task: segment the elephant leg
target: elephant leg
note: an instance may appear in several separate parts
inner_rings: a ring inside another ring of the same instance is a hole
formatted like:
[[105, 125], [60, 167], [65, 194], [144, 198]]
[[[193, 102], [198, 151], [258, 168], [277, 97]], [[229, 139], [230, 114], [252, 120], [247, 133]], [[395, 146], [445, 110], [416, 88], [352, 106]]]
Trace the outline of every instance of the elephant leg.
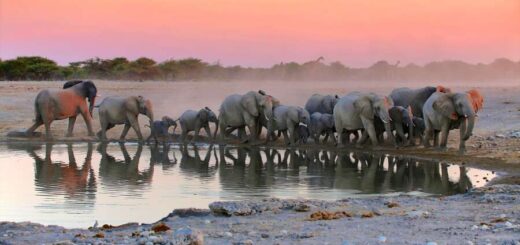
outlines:
[[41, 119], [36, 119], [33, 125], [28, 129], [27, 128], [26, 134], [28, 137], [32, 137], [33, 134], [36, 129], [42, 125], [43, 125], [43, 123]]
[[320, 138], [318, 133], [314, 133], [313, 136], [313, 137], [315, 144], [319, 144], [319, 138]]
[[433, 142], [434, 147], [438, 147], [439, 145], [439, 137], [440, 131], [436, 130], [435, 129], [433, 134], [434, 136], [434, 144]]
[[[129, 123], [125, 123], [124, 126], [124, 128], [120, 137], [120, 141], [124, 141], [128, 132], [130, 128], [130, 124]], [[106, 135], [105, 136], [106, 138]]]
[[241, 140], [242, 141], [245, 137], [246, 134], [245, 127], [239, 127], [238, 130], [238, 135], [237, 133], [239, 140]]
[[290, 139], [290, 143], [291, 145], [295, 145], [296, 134], [294, 126], [290, 125], [289, 124], [288, 128]]
[[221, 119], [219, 115], [218, 130], [220, 130], [219, 139], [221, 141], [223, 141], [225, 138], [227, 133], [226, 129], [226, 125], [222, 117]]
[[136, 133], [138, 137], [139, 141], [143, 141], [143, 137], [141, 132], [140, 129], [138, 121], [137, 116], [129, 115], [127, 115], [127, 118], [130, 123], [131, 126]]
[[208, 139], [211, 140], [212, 138], [212, 137], [209, 125], [206, 125], [204, 128], [205, 131], [208, 136]]
[[200, 133], [201, 128], [199, 127], [197, 127], [194, 132], [194, 136], [192, 140], [191, 141], [192, 143], [197, 141], [198, 139], [198, 137]]
[[362, 118], [363, 125], [372, 143], [372, 146], [377, 146], [378, 144], [377, 136], [375, 130], [375, 128], [373, 122], [368, 119]]
[[442, 149], [446, 149], [447, 147], [447, 143], [449, 132], [449, 124], [445, 124], [447, 125], [443, 125], [441, 132], [442, 132], [442, 136], [440, 144], [440, 148]]
[[434, 134], [434, 130], [431, 128], [427, 127], [425, 130], [424, 140], [423, 138], [422, 141], [422, 142], [425, 148], [427, 148], [431, 147], [430, 141], [433, 134]]
[[325, 136], [323, 142], [325, 145], [327, 142], [329, 137], [329, 133], [327, 132], [326, 131]]
[[186, 127], [183, 127], [182, 129], [181, 136], [181, 140], [182, 142], [186, 142], [187, 132], [188, 134]]
[[90, 114], [87, 106], [85, 104], [81, 109], [80, 107], [80, 112], [84, 120], [88, 131], [88, 135], [90, 136], [94, 136], [95, 135], [92, 127], [92, 118]]
[[76, 116], [74, 116], [69, 118], [68, 129], [66, 137], [72, 137], [73, 135], [73, 130], [76, 119]]
[[404, 133], [404, 129], [400, 125], [396, 125], [395, 128], [396, 132], [396, 136], [395, 138], [400, 140], [399, 143], [404, 146], [409, 144], [407, 138]]
[[284, 137], [284, 141], [286, 145], [289, 145], [290, 142], [289, 137], [287, 131], [288, 130], [283, 130], [283, 132], [282, 132]]
[[365, 129], [362, 133], [361, 137], [359, 139], [356, 144], [358, 146], [360, 146], [366, 143], [366, 142], [369, 138], [369, 136], [366, 130]]

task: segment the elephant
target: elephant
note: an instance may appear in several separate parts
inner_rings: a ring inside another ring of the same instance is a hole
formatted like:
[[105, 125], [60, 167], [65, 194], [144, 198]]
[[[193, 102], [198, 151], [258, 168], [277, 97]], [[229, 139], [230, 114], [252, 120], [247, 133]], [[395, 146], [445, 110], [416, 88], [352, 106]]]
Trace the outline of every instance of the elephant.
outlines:
[[192, 131], [196, 131], [194, 136], [193, 141], [197, 140], [200, 131], [203, 127], [209, 138], [212, 138], [211, 131], [210, 132], [209, 122], [215, 123], [215, 127], [218, 128], [218, 121], [217, 117], [213, 111], [210, 108], [206, 107], [198, 111], [192, 110], [187, 110], [180, 116], [178, 120], [182, 130], [181, 140], [185, 141], [188, 133]]
[[138, 121], [138, 115], [141, 114], [146, 115], [149, 119], [151, 130], [154, 131], [153, 124], [154, 118], [153, 113], [153, 109], [151, 101], [141, 96], [130, 96], [128, 97], [108, 97], [103, 100], [99, 106], [99, 116], [101, 129], [97, 134], [101, 140], [107, 140], [106, 131], [114, 127], [115, 125], [124, 124], [124, 128], [120, 138], [122, 142], [125, 138], [131, 126], [137, 134], [139, 140], [142, 142], [143, 138]]
[[399, 88], [395, 89], [390, 93], [390, 97], [394, 102], [394, 106], [401, 106], [405, 108], [411, 107], [411, 113], [420, 118], [424, 118], [422, 113], [424, 104], [429, 97], [435, 92], [441, 92], [446, 93], [451, 91], [450, 89], [442, 86], [433, 87], [431, 86], [426, 87], [417, 89], [403, 88]]
[[[337, 133], [342, 135], [344, 131], [351, 132], [354, 130], [364, 129], [361, 137], [357, 143], [358, 146], [362, 144], [370, 137], [373, 146], [377, 146], [378, 142], [374, 124], [374, 118], [377, 116], [383, 121], [385, 130], [389, 138], [395, 146], [396, 144], [395, 140], [391, 132], [389, 109], [394, 105], [390, 98], [377, 95], [373, 93], [368, 93], [352, 92], [341, 98], [340, 99], [334, 108], [334, 112], [333, 114]], [[344, 145], [344, 137], [339, 137], [339, 146]]]
[[296, 143], [296, 131], [295, 131], [300, 123], [307, 125], [311, 124], [310, 123], [310, 117], [308, 111], [300, 107], [280, 105], [276, 107], [273, 111], [273, 120], [269, 123], [268, 132], [266, 140], [266, 144], [270, 140], [271, 136], [276, 129], [282, 132], [284, 136], [285, 143], [293, 145]]
[[244, 143], [249, 141], [254, 142], [258, 139], [257, 130], [259, 117], [264, 116], [270, 121], [273, 115], [273, 97], [269, 95], [266, 95], [264, 91], [260, 90], [261, 91], [251, 91], [243, 95], [233, 94], [225, 98], [221, 105], [218, 118], [219, 126], [217, 130], [220, 130], [220, 139], [223, 140], [229, 131], [226, 131], [227, 128], [238, 129], [245, 133], [245, 127], [248, 127], [250, 134], [247, 140], [243, 140]]
[[[34, 124], [26, 131], [26, 135], [32, 136], [37, 128], [43, 124], [45, 125], [46, 137], [47, 139], [51, 139], [50, 125], [55, 120], [62, 120], [68, 118], [69, 122], [68, 126], [67, 137], [73, 136], [73, 130], [77, 115], [81, 114], [86, 124], [89, 136], [95, 136], [92, 127], [92, 113], [97, 95], [97, 89], [95, 85], [92, 81], [81, 81], [73, 83], [66, 83], [63, 90], [54, 91], [48, 90], [41, 90], [36, 97], [34, 104], [35, 112], [35, 117]], [[89, 106], [87, 106], [86, 98], [89, 102]]]
[[[394, 106], [390, 108], [389, 113], [391, 121], [390, 122], [391, 130], [396, 132], [395, 138], [398, 140], [398, 143], [402, 143], [402, 145], [406, 145], [411, 144], [408, 139], [413, 136], [413, 131], [414, 127], [413, 120], [413, 116], [408, 108], [404, 108], [401, 106]], [[383, 139], [383, 134], [385, 130], [384, 123], [380, 118], [376, 116], [374, 123], [376, 131], [376, 135], [377, 135], [379, 139]]]
[[440, 141], [440, 150], [447, 150], [447, 142], [449, 130], [460, 128], [459, 154], [464, 154], [465, 150], [465, 142], [472, 135], [477, 113], [482, 108], [484, 101], [482, 95], [476, 90], [471, 90], [465, 93], [446, 93], [436, 92], [428, 99], [424, 105], [423, 111], [425, 127], [425, 137], [423, 142], [425, 147], [430, 147], [430, 139], [433, 134], [434, 138], [434, 145], [439, 147], [439, 133], [442, 132], [442, 137]]
[[300, 144], [306, 144], [308, 139], [310, 136], [310, 132], [308, 127], [300, 124], [300, 126], [299, 124], [296, 130], [297, 140], [297, 142]]
[[171, 126], [174, 126], [173, 130], [174, 132], [177, 127], [177, 122], [171, 118], [167, 116], [165, 116], [159, 121], [155, 121], [152, 123], [154, 124], [149, 126], [151, 130], [150, 136], [148, 137], [146, 141], [149, 142], [153, 136], [154, 139], [156, 144], [158, 143], [158, 139], [161, 138], [161, 139], [171, 141], [171, 136], [168, 131]]
[[305, 105], [305, 109], [312, 115], [315, 111], [316, 112], [331, 114], [333, 113], [334, 106], [335, 106], [339, 99], [338, 95], [329, 95], [313, 94], [308, 100]]
[[311, 113], [310, 120], [309, 129], [311, 137], [313, 138], [315, 143], [318, 144], [320, 139], [321, 134], [325, 136], [323, 143], [327, 142], [330, 134], [332, 140], [335, 142], [334, 131], [335, 133], [335, 127], [334, 118], [332, 114], [323, 113], [317, 112]]

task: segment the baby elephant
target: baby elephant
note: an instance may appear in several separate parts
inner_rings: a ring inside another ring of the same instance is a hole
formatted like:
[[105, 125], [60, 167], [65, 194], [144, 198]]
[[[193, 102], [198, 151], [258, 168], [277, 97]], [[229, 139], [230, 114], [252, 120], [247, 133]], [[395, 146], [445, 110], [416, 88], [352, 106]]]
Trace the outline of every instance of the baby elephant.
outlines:
[[335, 129], [334, 119], [332, 114], [322, 113], [318, 112], [314, 112], [311, 116], [309, 128], [311, 136], [313, 137], [315, 143], [318, 144], [320, 139], [320, 135], [325, 135], [323, 143], [326, 143], [330, 134], [334, 143], [335, 139], [334, 135]]
[[192, 110], [188, 110], [183, 113], [178, 119], [182, 130], [181, 140], [185, 141], [188, 133], [192, 131], [196, 131], [194, 137], [192, 141], [196, 141], [198, 137], [200, 130], [204, 128], [209, 138], [212, 138], [211, 131], [210, 132], [209, 122], [213, 122], [218, 128], [218, 121], [217, 117], [213, 111], [210, 108], [206, 107], [198, 111]]
[[173, 130], [174, 132], [177, 127], [177, 125], [176, 121], [171, 118], [167, 116], [163, 116], [161, 121], [154, 121], [150, 128], [151, 128], [151, 132], [149, 137], [148, 137], [146, 141], [149, 142], [153, 136], [154, 139], [156, 144], [158, 143], [158, 138], [162, 139], [163, 141], [166, 140], [171, 141], [171, 136], [168, 131], [171, 126], [175, 127], [174, 128]]

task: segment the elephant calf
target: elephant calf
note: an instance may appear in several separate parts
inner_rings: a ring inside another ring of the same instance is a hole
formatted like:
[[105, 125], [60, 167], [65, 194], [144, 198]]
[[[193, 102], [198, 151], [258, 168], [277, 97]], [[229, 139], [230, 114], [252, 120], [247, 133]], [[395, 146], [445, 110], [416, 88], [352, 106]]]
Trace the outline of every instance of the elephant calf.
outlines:
[[165, 116], [159, 121], [154, 121], [152, 126], [151, 124], [150, 126], [151, 132], [149, 137], [148, 137], [146, 141], [149, 142], [153, 136], [155, 143], [158, 143], [158, 138], [165, 140], [171, 141], [171, 136], [168, 131], [170, 127], [174, 127], [173, 132], [177, 128], [177, 124], [176, 121], [171, 118], [167, 116]]
[[[310, 123], [310, 117], [308, 111], [300, 107], [292, 106], [287, 106], [281, 105], [276, 107], [273, 111], [273, 120], [269, 123], [267, 136], [266, 141], [267, 142], [270, 140], [271, 136], [275, 130], [279, 130], [283, 133], [286, 144], [290, 144], [294, 145], [296, 142], [296, 131], [300, 123], [307, 125], [311, 124]], [[287, 132], [287, 131], [289, 132], [289, 137]]]
[[323, 143], [327, 142], [330, 135], [334, 143], [335, 141], [334, 135], [335, 129], [334, 118], [332, 114], [323, 113], [317, 112], [311, 113], [309, 128], [310, 134], [313, 138], [315, 143], [318, 144], [320, 139], [320, 135], [325, 135]]
[[210, 132], [209, 122], [214, 122], [217, 129], [218, 125], [218, 120], [214, 112], [210, 108], [206, 107], [198, 111], [192, 110], [188, 110], [183, 113], [178, 119], [182, 130], [181, 139], [183, 141], [185, 141], [187, 134], [192, 131], [196, 131], [194, 136], [193, 141], [197, 140], [200, 130], [204, 128], [209, 138], [212, 138], [211, 131]]
[[138, 121], [138, 115], [141, 114], [146, 115], [149, 119], [150, 125], [153, 131], [153, 110], [151, 101], [143, 98], [142, 96], [130, 96], [128, 97], [108, 97], [103, 100], [99, 106], [99, 116], [101, 129], [97, 134], [101, 140], [107, 140], [106, 131], [112, 128], [116, 125], [124, 124], [124, 128], [119, 140], [124, 140], [131, 126], [136, 133], [141, 142], [143, 138]]

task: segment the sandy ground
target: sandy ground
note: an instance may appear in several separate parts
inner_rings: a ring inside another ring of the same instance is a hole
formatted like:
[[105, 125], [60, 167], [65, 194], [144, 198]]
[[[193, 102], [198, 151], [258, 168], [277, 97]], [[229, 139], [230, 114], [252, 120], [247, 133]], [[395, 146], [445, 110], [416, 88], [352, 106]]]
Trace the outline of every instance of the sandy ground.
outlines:
[[[207, 106], [217, 111], [222, 100], [228, 95], [234, 93], [244, 93], [251, 90], [263, 89], [281, 100], [282, 104], [303, 106], [309, 96], [315, 93], [332, 94], [342, 95], [354, 91], [373, 91], [380, 94], [389, 94], [392, 89], [398, 87], [419, 87], [429, 85], [425, 84], [395, 83], [385, 84], [366, 82], [355, 83], [351, 82], [303, 82], [299, 81], [267, 82], [137, 82], [112, 81], [95, 81], [99, 91], [98, 104], [105, 96], [116, 96], [142, 95], [152, 100], [156, 119], [166, 115], [176, 118], [186, 109], [197, 109]], [[485, 102], [483, 110], [479, 112], [479, 116], [473, 137], [467, 142], [467, 156], [472, 157], [498, 160], [502, 162], [518, 164], [520, 157], [520, 138], [510, 137], [511, 132], [520, 132], [520, 80], [506, 83], [443, 84], [457, 91], [465, 91], [475, 87], [485, 95]], [[63, 82], [0, 82], [0, 141], [25, 140], [20, 138], [7, 138], [6, 133], [12, 130], [22, 130], [31, 126], [34, 115], [33, 102], [36, 95], [40, 90], [47, 88], [59, 89]], [[78, 117], [74, 131], [76, 136], [71, 138], [64, 138], [68, 120], [57, 121], [52, 124], [52, 130], [56, 141], [69, 141], [96, 140], [86, 135], [86, 128], [82, 119]], [[458, 132], [452, 131], [450, 135], [450, 150], [447, 154], [429, 150], [425, 150], [420, 147], [408, 148], [400, 151], [408, 154], [432, 156], [453, 157], [456, 161], [456, 149], [458, 145]], [[109, 131], [109, 137], [117, 139], [123, 127], [119, 126]], [[99, 125], [97, 111], [94, 111], [94, 130], [98, 131]], [[148, 128], [143, 127], [145, 119], [141, 118], [141, 128], [148, 136]], [[135, 135], [131, 130], [128, 137], [129, 140], [135, 139]]]
[[495, 185], [474, 190], [466, 194], [447, 197], [421, 197], [401, 196], [338, 200], [333, 202], [314, 200], [290, 200], [268, 199], [257, 202], [218, 202], [210, 204], [210, 210], [175, 210], [168, 216], [154, 224], [127, 224], [116, 227], [100, 224], [89, 229], [67, 229], [57, 226], [47, 226], [26, 222], [18, 223], [4, 222], [0, 223], [0, 244], [113, 244], [259, 244], [405, 244], [520, 244], [520, 185]]

